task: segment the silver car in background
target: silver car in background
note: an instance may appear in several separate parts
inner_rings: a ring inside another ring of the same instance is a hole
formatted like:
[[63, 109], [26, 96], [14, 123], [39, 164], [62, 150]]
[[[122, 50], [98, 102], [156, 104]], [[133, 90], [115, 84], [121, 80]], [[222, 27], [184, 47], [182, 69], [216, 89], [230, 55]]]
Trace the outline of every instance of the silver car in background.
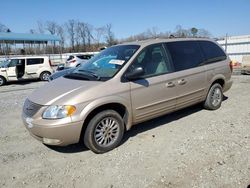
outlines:
[[82, 63], [84, 63], [88, 61], [93, 55], [85, 55], [79, 54], [77, 55], [70, 55], [67, 60], [65, 66], [68, 67], [77, 67]]

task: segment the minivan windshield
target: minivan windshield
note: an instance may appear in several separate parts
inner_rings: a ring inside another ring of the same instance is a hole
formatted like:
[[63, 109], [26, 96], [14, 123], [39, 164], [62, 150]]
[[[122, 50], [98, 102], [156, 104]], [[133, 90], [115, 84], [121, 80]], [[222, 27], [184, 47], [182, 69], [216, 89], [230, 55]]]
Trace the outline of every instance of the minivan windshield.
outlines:
[[91, 80], [107, 80], [113, 77], [121, 68], [132, 56], [139, 48], [141, 46], [137, 45], [117, 45], [119, 46], [114, 46], [106, 49], [95, 56], [85, 63], [81, 64], [81, 66], [80, 66], [70, 74], [63, 76], [66, 78], [76, 79]]

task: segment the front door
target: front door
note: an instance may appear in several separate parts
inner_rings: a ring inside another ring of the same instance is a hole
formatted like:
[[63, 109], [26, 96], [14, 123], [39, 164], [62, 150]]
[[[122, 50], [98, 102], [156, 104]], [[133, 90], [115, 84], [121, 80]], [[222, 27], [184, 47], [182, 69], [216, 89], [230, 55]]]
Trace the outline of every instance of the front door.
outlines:
[[163, 44], [157, 44], [144, 48], [134, 61], [128, 69], [128, 73], [132, 69], [136, 67], [142, 67], [145, 72], [143, 76], [139, 79], [135, 81], [130, 81], [131, 93], [131, 98], [133, 113], [133, 123], [137, 123], [159, 116], [171, 111], [175, 110], [176, 100], [176, 91], [173, 82], [175, 74], [172, 71], [172, 67], [171, 62], [169, 58], [166, 54], [164, 49]]
[[7, 69], [6, 67], [6, 71], [8, 79], [8, 80], [13, 81], [17, 80], [16, 70], [16, 66], [19, 60], [20, 59], [11, 59], [9, 64], [8, 65]]

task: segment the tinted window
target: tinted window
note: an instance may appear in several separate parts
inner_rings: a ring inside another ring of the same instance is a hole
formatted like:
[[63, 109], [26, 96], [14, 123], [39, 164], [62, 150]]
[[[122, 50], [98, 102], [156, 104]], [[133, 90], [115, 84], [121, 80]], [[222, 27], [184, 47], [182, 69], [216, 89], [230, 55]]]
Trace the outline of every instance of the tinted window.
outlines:
[[75, 56], [69, 56], [67, 60], [68, 61], [72, 60], [74, 57]]
[[144, 77], [149, 77], [154, 75], [158, 75], [170, 72], [172, 72], [170, 58], [169, 59], [166, 55], [163, 47], [162, 44], [155, 44], [157, 45], [152, 45], [143, 49], [131, 65], [128, 71], [130, 71], [136, 67], [141, 67], [143, 68], [145, 72], [143, 76]]
[[166, 43], [166, 46], [168, 51], [172, 58], [173, 64], [175, 68], [176, 71], [179, 71], [187, 69], [196, 67], [200, 65], [204, 60], [202, 56], [200, 48], [197, 42], [193, 41], [183, 41], [179, 42], [174, 42]]
[[8, 65], [8, 67], [14, 67], [18, 65], [24, 65], [25, 61], [25, 59], [14, 59], [10, 60], [10, 61]]
[[8, 67], [15, 67], [17, 64], [19, 60], [17, 59], [11, 59], [9, 63]]
[[27, 59], [27, 65], [34, 65], [39, 64], [43, 64], [44, 60], [43, 58], [31, 58]]
[[225, 60], [227, 58], [225, 53], [224, 52], [219, 46], [212, 42], [208, 41], [199, 41], [199, 43], [206, 59], [206, 63], [210, 63], [222, 60]]
[[87, 60], [91, 58], [91, 56], [89, 55], [77, 55], [78, 58], [82, 59], [86, 59]]

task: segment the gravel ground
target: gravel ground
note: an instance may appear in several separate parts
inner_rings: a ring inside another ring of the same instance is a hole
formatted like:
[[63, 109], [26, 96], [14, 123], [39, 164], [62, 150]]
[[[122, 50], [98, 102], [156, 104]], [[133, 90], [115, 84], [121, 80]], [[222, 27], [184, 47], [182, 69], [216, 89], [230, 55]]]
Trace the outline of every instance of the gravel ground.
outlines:
[[126, 134], [122, 145], [110, 152], [98, 155], [77, 144], [65, 147], [47, 147], [31, 137], [23, 126], [20, 116], [23, 101], [34, 89], [46, 83], [43, 82], [23, 83], [15, 83], [0, 88], [0, 104], [1, 108], [0, 121], [0, 187], [104, 187], [108, 188], [115, 187], [197, 187], [207, 187], [246, 188], [250, 183], [250, 76], [233, 76], [234, 83], [232, 89], [225, 94], [225, 100], [218, 111], [208, 111], [203, 109], [198, 105], [174, 113], [136, 126]]

